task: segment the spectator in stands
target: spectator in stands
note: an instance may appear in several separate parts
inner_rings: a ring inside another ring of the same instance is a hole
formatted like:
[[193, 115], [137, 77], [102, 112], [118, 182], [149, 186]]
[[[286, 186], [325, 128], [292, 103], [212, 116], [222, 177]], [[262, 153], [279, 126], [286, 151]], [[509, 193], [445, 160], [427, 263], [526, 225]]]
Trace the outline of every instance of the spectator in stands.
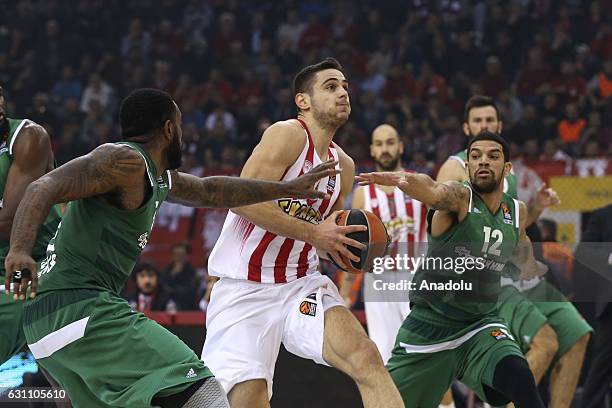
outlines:
[[573, 60], [565, 59], [561, 64], [560, 75], [554, 78], [551, 84], [553, 91], [558, 94], [562, 104], [569, 102], [577, 103], [582, 106], [586, 90], [586, 80], [576, 72], [576, 66]]
[[[507, 129], [508, 139], [521, 145], [530, 137], [534, 137], [541, 141], [547, 139], [545, 128], [542, 123], [542, 118], [538, 111], [537, 107], [533, 104], [528, 104], [523, 107], [522, 112], [521, 120], [508, 130]], [[506, 114], [501, 114], [502, 117], [506, 118]], [[506, 125], [507, 121], [504, 121], [504, 125]]]
[[565, 117], [558, 125], [558, 135], [559, 139], [566, 148], [571, 149], [579, 143], [582, 132], [586, 126], [587, 122], [584, 118], [579, 117], [579, 113], [577, 105], [571, 103], [565, 106]]
[[533, 96], [542, 94], [547, 87], [547, 83], [551, 80], [551, 73], [549, 65], [545, 61], [542, 52], [538, 47], [533, 47], [528, 51], [527, 58], [527, 64], [521, 71], [518, 78], [518, 92], [521, 97], [531, 99], [533, 102]]
[[57, 117], [51, 108], [48, 94], [41, 92], [37, 92], [32, 99], [32, 103], [31, 107], [27, 109], [27, 117], [46, 128], [51, 136], [57, 131], [58, 123]]
[[493, 98], [497, 98], [503, 90], [504, 90], [509, 86], [510, 82], [506, 74], [503, 72], [500, 59], [496, 56], [489, 56], [486, 61], [484, 73], [480, 79], [480, 84], [483, 94], [489, 95]]
[[180, 243], [173, 246], [172, 251], [172, 262], [164, 269], [163, 285], [175, 302], [178, 310], [196, 310], [197, 286], [196, 273], [188, 258], [189, 256], [189, 250], [188, 245]]
[[82, 112], [87, 113], [90, 109], [90, 101], [96, 100], [104, 110], [108, 110], [113, 102], [113, 88], [96, 73], [94, 73], [89, 76], [89, 82], [82, 95], [80, 108]]
[[306, 23], [302, 20], [298, 18], [297, 10], [293, 9], [288, 9], [286, 13], [285, 19], [286, 20], [279, 25], [276, 33], [278, 42], [281, 44], [287, 44], [288, 48], [293, 51], [297, 51], [299, 42], [303, 32], [306, 28]]
[[218, 23], [218, 28], [215, 32], [215, 35], [212, 41], [212, 48], [216, 56], [222, 58], [228, 54], [230, 49], [230, 44], [234, 41], [243, 42], [243, 35], [236, 27], [236, 18], [234, 14], [230, 12], [224, 12], [219, 16]]
[[121, 41], [121, 54], [124, 58], [134, 52], [138, 53], [142, 60], [146, 60], [151, 47], [151, 36], [149, 32], [143, 30], [141, 19], [134, 19], [130, 21], [128, 32]]
[[141, 263], [134, 268], [134, 275], [136, 282], [136, 293], [127, 300], [133, 309], [140, 312], [159, 311], [174, 311], [174, 303], [170, 298], [169, 294], [160, 283], [159, 272], [153, 264], [147, 263]]
[[608, 58], [603, 65], [603, 69], [599, 72], [589, 81], [588, 86], [589, 94], [591, 98], [591, 102], [597, 107], [601, 106], [606, 99], [612, 96], [612, 58]]
[[556, 160], [565, 161], [570, 159], [570, 156], [559, 147], [560, 142], [556, 140], [549, 139], [544, 142], [543, 152], [540, 156], [540, 160]]
[[62, 77], [53, 86], [51, 91], [52, 109], [56, 114], [60, 111], [65, 101], [72, 98], [77, 100], [81, 100], [82, 84], [79, 78], [75, 77], [74, 72], [74, 68], [70, 65], [65, 65], [62, 69]]

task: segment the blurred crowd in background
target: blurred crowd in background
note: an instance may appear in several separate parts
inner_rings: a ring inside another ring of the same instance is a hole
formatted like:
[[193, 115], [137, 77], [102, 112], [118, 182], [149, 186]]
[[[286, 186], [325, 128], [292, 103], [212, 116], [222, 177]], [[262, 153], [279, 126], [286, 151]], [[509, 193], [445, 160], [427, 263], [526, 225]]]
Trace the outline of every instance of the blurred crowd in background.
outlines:
[[[48, 128], [59, 165], [105, 142], [117, 141], [120, 135], [116, 120], [119, 100], [136, 87], [156, 87], [172, 93], [183, 113], [184, 171], [200, 174], [211, 171], [237, 171], [270, 123], [296, 116], [290, 81], [301, 67], [332, 55], [343, 64], [350, 86], [352, 116], [335, 139], [354, 159], [358, 166], [371, 162], [368, 147], [371, 130], [384, 121], [397, 128], [406, 147], [403, 158], [406, 168], [431, 174], [450, 155], [464, 147], [465, 139], [461, 128], [464, 102], [473, 94], [484, 94], [496, 98], [504, 124], [504, 134], [512, 143], [513, 153], [529, 160], [612, 157], [612, 0], [520, 0], [498, 1], [460, 0], [262, 0], [255, 2], [227, 0], [0, 0], [0, 78], [12, 117], [27, 117]], [[178, 246], [173, 249], [173, 264], [160, 272], [153, 264], [142, 267], [142, 278], [159, 276], [168, 287], [170, 303], [163, 308], [183, 310], [196, 307], [206, 285], [195, 294], [173, 293], [187, 281], [197, 279], [191, 266], [181, 267], [178, 260], [187, 247]], [[146, 305], [146, 300], [131, 297], [134, 304]]]
[[368, 133], [383, 121], [397, 126], [407, 147], [405, 157], [411, 168], [429, 171], [464, 144], [461, 128], [463, 103], [474, 93], [494, 96], [500, 105], [506, 134], [515, 144], [514, 149], [529, 157], [593, 157], [609, 155], [612, 124], [612, 49], [611, 0], [516, 0], [510, 1], [434, 0], [380, 1], [266, 0], [255, 2], [211, 0], [77, 0], [70, 2], [47, 0], [0, 1], [0, 79], [15, 117], [28, 117], [48, 127], [60, 164], [102, 143], [118, 139], [117, 118], [118, 101], [134, 88], [149, 86], [164, 89], [173, 95], [183, 111], [185, 167], [239, 168], [269, 123], [296, 115], [290, 86], [292, 77], [300, 67], [334, 55], [343, 65], [349, 78], [353, 114], [336, 139], [357, 161], [368, 158]]

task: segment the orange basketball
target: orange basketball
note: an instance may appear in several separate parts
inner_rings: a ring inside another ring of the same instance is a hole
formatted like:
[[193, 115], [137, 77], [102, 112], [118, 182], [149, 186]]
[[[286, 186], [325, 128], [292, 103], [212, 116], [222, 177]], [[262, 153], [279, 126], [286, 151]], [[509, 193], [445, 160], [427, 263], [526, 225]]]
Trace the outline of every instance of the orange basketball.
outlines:
[[368, 245], [365, 249], [361, 251], [353, 247], [348, 247], [351, 252], [360, 257], [360, 262], [348, 261], [344, 256], [340, 255], [342, 263], [349, 265], [348, 269], [342, 268], [337, 261], [328, 253], [328, 257], [336, 266], [342, 270], [352, 273], [370, 272], [372, 269], [374, 258], [385, 256], [389, 242], [389, 238], [385, 227], [381, 220], [374, 214], [370, 211], [358, 209], [353, 209], [349, 210], [344, 210], [337, 219], [336, 223], [341, 226], [354, 225], [364, 225], [368, 227], [366, 231], [347, 234], [347, 237]]

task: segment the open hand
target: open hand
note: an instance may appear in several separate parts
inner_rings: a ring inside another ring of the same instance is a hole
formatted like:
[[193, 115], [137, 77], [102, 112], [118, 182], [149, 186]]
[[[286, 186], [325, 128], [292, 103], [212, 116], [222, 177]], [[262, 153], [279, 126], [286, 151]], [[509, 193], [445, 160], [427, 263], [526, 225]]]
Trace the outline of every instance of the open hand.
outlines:
[[545, 182], [539, 189], [535, 198], [535, 204], [536, 208], [543, 210], [543, 209], [560, 204], [560, 200], [555, 190], [547, 187]]
[[313, 168], [307, 173], [295, 179], [285, 182], [288, 186], [290, 190], [290, 194], [287, 195], [294, 198], [307, 198], [326, 199], [330, 198], [326, 192], [318, 191], [315, 186], [320, 179], [327, 177], [334, 177], [342, 171], [334, 167], [339, 163], [333, 160], [329, 160], [322, 163]]
[[353, 239], [346, 237], [346, 234], [354, 232], [366, 231], [368, 226], [360, 225], [340, 226], [336, 224], [336, 219], [342, 213], [341, 209], [329, 215], [327, 219], [316, 226], [314, 235], [311, 241], [312, 245], [318, 250], [331, 255], [338, 264], [345, 269], [349, 269], [349, 265], [344, 265], [339, 254], [341, 254], [346, 258], [359, 263], [360, 258], [349, 250], [348, 245], [363, 251], [367, 246]]
[[362, 173], [357, 176], [355, 176], [355, 180], [359, 185], [364, 186], [371, 184], [375, 184], [389, 186], [399, 186], [401, 182], [405, 182], [404, 172], [374, 172], [370, 173]]

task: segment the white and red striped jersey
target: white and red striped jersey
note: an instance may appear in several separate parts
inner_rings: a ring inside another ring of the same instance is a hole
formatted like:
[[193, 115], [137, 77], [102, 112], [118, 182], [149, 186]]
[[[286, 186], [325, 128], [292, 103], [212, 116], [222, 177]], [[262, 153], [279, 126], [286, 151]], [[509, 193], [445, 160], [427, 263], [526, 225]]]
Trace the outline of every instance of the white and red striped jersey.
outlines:
[[[229, 210], [220, 235], [211, 253], [208, 264], [208, 273], [213, 276], [247, 280], [265, 283], [286, 283], [317, 272], [319, 258], [314, 247], [302, 241], [298, 241], [271, 233]], [[315, 187], [319, 190], [328, 192], [330, 199], [318, 200], [287, 198], [276, 200], [279, 207], [287, 214], [307, 222], [318, 224], [329, 214], [340, 193], [341, 188], [340, 175], [322, 178]], [[307, 172], [315, 166], [323, 162], [315, 150], [313, 141], [305, 122], [297, 120], [304, 130], [306, 142], [301, 153], [292, 166], [287, 169], [281, 180], [291, 180]], [[325, 160], [332, 159], [339, 161], [338, 152], [333, 141], [328, 149], [328, 154]], [[339, 163], [336, 168], [340, 168]]]
[[379, 187], [372, 184], [364, 188], [364, 199], [365, 209], [372, 212], [382, 220], [393, 244], [390, 252], [393, 257], [399, 251], [400, 254], [407, 254], [414, 256], [415, 243], [423, 242], [427, 242], [427, 206], [405, 194], [398, 186], [392, 192], [388, 194]]

